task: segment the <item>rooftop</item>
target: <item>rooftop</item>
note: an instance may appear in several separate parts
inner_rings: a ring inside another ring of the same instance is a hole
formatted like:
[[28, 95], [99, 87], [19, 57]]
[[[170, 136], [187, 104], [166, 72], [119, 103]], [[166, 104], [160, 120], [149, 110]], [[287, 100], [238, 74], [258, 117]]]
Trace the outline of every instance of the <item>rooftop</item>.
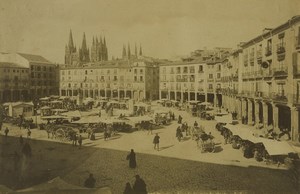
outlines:
[[46, 63], [52, 63], [43, 57], [39, 55], [28, 54], [22, 53], [16, 53], [21, 56], [30, 62]]
[[0, 62], [0, 68], [21, 68], [25, 69], [27, 68], [20, 65], [20, 64], [9, 62]]

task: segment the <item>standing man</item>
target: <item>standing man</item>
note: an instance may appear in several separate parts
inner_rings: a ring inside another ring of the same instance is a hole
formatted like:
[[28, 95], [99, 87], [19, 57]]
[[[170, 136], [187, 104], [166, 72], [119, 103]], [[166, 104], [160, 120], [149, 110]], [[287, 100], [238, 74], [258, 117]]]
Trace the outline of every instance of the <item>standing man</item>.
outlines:
[[160, 136], [159, 138], [158, 134], [157, 132], [153, 140], [154, 148], [155, 150], [157, 147], [157, 151], [159, 151], [159, 144]]
[[78, 139], [79, 149], [81, 148], [82, 144], [82, 136], [80, 134]]
[[9, 128], [8, 130], [7, 126], [4, 132], [5, 132], [5, 137], [7, 137], [9, 132]]
[[141, 179], [139, 175], [136, 175], [135, 178], [136, 178], [135, 182], [133, 186], [134, 193], [139, 194], [147, 194], [146, 184], [142, 178]]
[[196, 120], [194, 123], [194, 126], [195, 128], [198, 127], [198, 124]]
[[90, 176], [85, 180], [84, 186], [88, 188], [94, 188], [95, 186], [96, 181], [94, 177], [93, 178], [93, 174], [88, 175]]
[[127, 155], [126, 159], [129, 160], [129, 167], [132, 168], [136, 168], [136, 157], [135, 153], [133, 149], [131, 149], [131, 152]]

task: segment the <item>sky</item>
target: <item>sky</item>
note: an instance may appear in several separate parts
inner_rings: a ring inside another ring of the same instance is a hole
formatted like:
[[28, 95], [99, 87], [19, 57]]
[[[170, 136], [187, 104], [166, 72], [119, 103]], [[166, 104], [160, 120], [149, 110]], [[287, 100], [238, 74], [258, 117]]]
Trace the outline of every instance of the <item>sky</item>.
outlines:
[[93, 36], [105, 36], [108, 48], [109, 57], [121, 57], [123, 45], [130, 43], [132, 53], [134, 50], [134, 44], [142, 44], [144, 55], [160, 58], [173, 59], [180, 56], [188, 56], [192, 51], [197, 49], [219, 47], [230, 47], [235, 48], [238, 43], [247, 41], [261, 34], [264, 28], [273, 28], [287, 21], [296, 15], [300, 15], [300, 0], [294, 0], [166, 0], [50, 0], [0, 0], [0, 52], [20, 52], [41, 55], [53, 62], [60, 63], [64, 62], [65, 47], [68, 42], [70, 29], [72, 30], [75, 44], [80, 47], [84, 31], [90, 48]]

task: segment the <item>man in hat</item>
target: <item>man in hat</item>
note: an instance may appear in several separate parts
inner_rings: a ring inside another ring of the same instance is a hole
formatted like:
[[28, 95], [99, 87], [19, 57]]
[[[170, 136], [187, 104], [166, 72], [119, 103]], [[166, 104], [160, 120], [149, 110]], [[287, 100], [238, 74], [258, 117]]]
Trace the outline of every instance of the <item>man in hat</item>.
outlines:
[[128, 154], [126, 159], [129, 160], [129, 167], [132, 168], [136, 168], [136, 157], [135, 153], [133, 149], [130, 150], [132, 151]]
[[147, 194], [146, 184], [145, 183], [143, 179], [139, 177], [141, 176], [137, 175], [135, 177], [136, 179], [134, 184], [133, 187], [134, 192], [138, 194]]

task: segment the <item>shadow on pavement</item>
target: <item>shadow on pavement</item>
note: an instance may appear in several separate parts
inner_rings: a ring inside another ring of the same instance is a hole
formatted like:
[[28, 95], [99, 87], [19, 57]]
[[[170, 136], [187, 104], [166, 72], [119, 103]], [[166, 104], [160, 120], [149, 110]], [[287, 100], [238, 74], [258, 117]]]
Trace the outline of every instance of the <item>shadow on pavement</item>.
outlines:
[[173, 147], [175, 145], [170, 145], [168, 146], [160, 147], [159, 151], [160, 151]]

